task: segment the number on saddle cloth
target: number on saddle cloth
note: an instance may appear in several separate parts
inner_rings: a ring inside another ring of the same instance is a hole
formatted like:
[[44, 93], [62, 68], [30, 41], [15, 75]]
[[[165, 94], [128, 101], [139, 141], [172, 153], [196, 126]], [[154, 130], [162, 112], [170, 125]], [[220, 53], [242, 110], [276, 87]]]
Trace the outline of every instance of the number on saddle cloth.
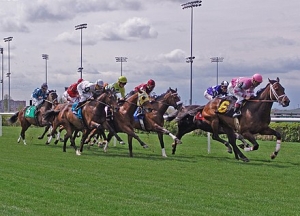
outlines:
[[233, 110], [236, 99], [234, 97], [228, 96], [224, 98], [223, 98], [219, 104], [218, 109], [217, 107], [216, 113], [218, 113], [226, 115], [231, 117], [233, 114]]
[[72, 105], [72, 110], [73, 114], [74, 114], [80, 119], [82, 119], [82, 107], [81, 107], [76, 110], [75, 109], [77, 105], [79, 102], [74, 102]]
[[35, 107], [37, 106], [31, 106], [27, 107], [25, 112], [24, 115], [26, 118], [35, 118], [35, 113], [37, 108]]

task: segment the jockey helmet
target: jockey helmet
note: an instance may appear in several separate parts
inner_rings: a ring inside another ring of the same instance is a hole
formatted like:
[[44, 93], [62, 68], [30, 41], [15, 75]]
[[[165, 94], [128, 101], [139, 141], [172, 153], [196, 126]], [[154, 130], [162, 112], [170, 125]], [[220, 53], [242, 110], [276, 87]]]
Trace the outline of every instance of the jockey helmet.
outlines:
[[47, 83], [43, 83], [41, 86], [42, 89], [46, 89], [47, 91], [48, 87]]
[[98, 79], [96, 82], [96, 83], [98, 86], [103, 87], [104, 83], [101, 79]]
[[147, 85], [153, 87], [155, 87], [155, 81], [151, 79], [149, 81], [148, 79]]
[[83, 80], [81, 77], [79, 80], [78, 78], [77, 84], [81, 83]]
[[127, 78], [125, 76], [121, 76], [118, 78], [118, 82], [123, 83], [125, 83], [126, 85], [127, 81]]
[[221, 84], [221, 86], [223, 86], [227, 87], [229, 84], [227, 81], [222, 81]]
[[261, 75], [259, 74], [254, 74], [252, 77], [253, 80], [259, 83], [262, 83], [263, 81], [263, 79]]

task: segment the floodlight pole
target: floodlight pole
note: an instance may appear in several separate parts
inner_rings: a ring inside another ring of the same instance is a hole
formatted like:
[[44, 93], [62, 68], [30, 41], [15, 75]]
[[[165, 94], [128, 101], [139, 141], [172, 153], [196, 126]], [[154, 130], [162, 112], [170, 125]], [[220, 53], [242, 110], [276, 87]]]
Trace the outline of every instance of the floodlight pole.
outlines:
[[116, 61], [116, 62], [120, 62], [121, 64], [121, 77], [122, 75], [122, 62], [127, 62], [127, 59], [129, 58], [125, 57], [115, 57]]
[[6, 37], [8, 38], [4, 38], [4, 42], [8, 42], [8, 71], [7, 75], [8, 79], [8, 112], [10, 112], [10, 98], [11, 100], [10, 93], [10, 79], [11, 75], [10, 70], [10, 41], [12, 41], [13, 37]]
[[0, 48], [0, 54], [2, 55], [1, 59], [2, 59], [1, 63], [2, 71], [1, 79], [2, 89], [2, 109], [3, 107], [2, 111], [4, 111], [4, 102], [3, 104], [4, 96], [4, 80], [3, 76], [4, 78], [3, 69], [4, 69], [3, 62], [3, 48]]
[[192, 66], [194, 58], [195, 58], [192, 53], [193, 43], [193, 8], [196, 7], [201, 6], [201, 2], [203, 1], [192, 1], [181, 5], [183, 10], [184, 9], [191, 8], [191, 33], [190, 50], [190, 56], [186, 58], [186, 62], [189, 63], [190, 63], [190, 105], [192, 105]]
[[216, 82], [217, 82], [216, 85], [219, 85], [218, 78], [219, 74], [218, 76], [218, 64], [219, 62], [223, 62], [223, 59], [225, 58], [221, 57], [214, 57], [210, 58], [211, 60], [211, 62], [216, 62], [217, 64], [217, 69]]
[[79, 30], [80, 28], [81, 32], [81, 61], [80, 68], [78, 68], [78, 72], [80, 72], [80, 78], [82, 78], [82, 69], [83, 71], [82, 62], [82, 29], [87, 28], [87, 24], [80, 24], [75, 26], [75, 30]]
[[45, 59], [45, 64], [46, 62], [45, 66], [46, 64], [45, 69], [45, 73], [46, 71], [45, 77], [46, 79], [45, 80], [48, 85], [47, 78], [47, 60], [49, 59], [49, 55], [47, 54], [42, 54], [42, 58]]

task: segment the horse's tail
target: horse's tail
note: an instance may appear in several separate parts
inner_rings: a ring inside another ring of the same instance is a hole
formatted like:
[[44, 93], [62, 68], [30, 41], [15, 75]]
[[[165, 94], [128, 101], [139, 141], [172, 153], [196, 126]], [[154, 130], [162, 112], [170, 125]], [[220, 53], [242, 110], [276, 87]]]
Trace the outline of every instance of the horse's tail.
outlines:
[[177, 116], [179, 112], [179, 110], [176, 110], [176, 111], [172, 113], [169, 115], [164, 116], [164, 118], [166, 121], [170, 121], [174, 120]]
[[10, 117], [7, 121], [11, 124], [15, 123], [18, 119], [19, 111], [17, 112]]
[[49, 110], [47, 111], [43, 114], [43, 118], [47, 121], [49, 121], [53, 119], [59, 114], [60, 110]]

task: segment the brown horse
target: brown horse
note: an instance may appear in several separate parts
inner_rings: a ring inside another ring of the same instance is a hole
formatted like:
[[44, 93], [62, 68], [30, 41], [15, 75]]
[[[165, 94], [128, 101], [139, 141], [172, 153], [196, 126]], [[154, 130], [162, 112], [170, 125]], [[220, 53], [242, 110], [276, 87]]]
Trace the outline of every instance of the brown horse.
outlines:
[[48, 110], [52, 109], [54, 107], [58, 104], [57, 98], [58, 98], [56, 91], [52, 90], [51, 90], [47, 93], [47, 97], [46, 99], [42, 104], [34, 118], [25, 117], [25, 113], [28, 107], [28, 106], [17, 112], [7, 120], [11, 123], [11, 124], [16, 122], [18, 119], [22, 127], [20, 135], [17, 141], [19, 143], [21, 139], [23, 140], [23, 144], [26, 145], [25, 134], [26, 130], [32, 125], [38, 126], [41, 127], [45, 127], [45, 131], [43, 135], [42, 136], [48, 131], [50, 124], [50, 123], [43, 118], [43, 114]]
[[155, 132], [158, 134], [158, 139], [159, 139], [162, 151], [162, 155], [163, 157], [167, 157], [164, 146], [163, 135], [164, 134], [171, 136], [175, 143], [180, 143], [181, 141], [168, 130], [163, 127], [164, 125], [164, 120], [163, 116], [168, 108], [169, 106], [173, 106], [176, 110], [181, 104], [180, 101], [180, 97], [178, 96], [177, 89], [173, 89], [169, 88], [166, 92], [156, 97], [152, 98], [151, 99], [151, 112], [145, 112], [144, 115], [139, 115], [142, 117], [135, 117], [134, 126], [134, 128], [145, 131], [150, 132], [150, 131]]
[[279, 82], [279, 77], [275, 80], [270, 80], [266, 87], [260, 90], [255, 98], [245, 102], [242, 108], [242, 115], [238, 118], [231, 118], [232, 110], [228, 115], [222, 113], [228, 109], [230, 101], [217, 98], [209, 102], [204, 108], [202, 114], [206, 122], [209, 123], [212, 128], [213, 132], [212, 138], [223, 143], [227, 142], [219, 137], [219, 128], [222, 127], [228, 136], [230, 144], [232, 145], [236, 159], [240, 158], [245, 161], [249, 161], [240, 151], [237, 147], [234, 131], [236, 131], [251, 142], [254, 146], [247, 150], [256, 150], [260, 147], [253, 134], [270, 135], [274, 135], [277, 139], [275, 151], [271, 155], [271, 159], [274, 159], [277, 155], [280, 149], [281, 139], [281, 134], [269, 127], [271, 119], [270, 115], [272, 106], [274, 102], [277, 102], [284, 107], [288, 106], [290, 102], [289, 98], [285, 94], [285, 89]]
[[[102, 129], [102, 125], [110, 130], [114, 135], [115, 133], [106, 120], [105, 109], [104, 111], [105, 106], [113, 107], [113, 109], [118, 107], [116, 93], [108, 89], [103, 91], [103, 93], [94, 100], [87, 101], [85, 105], [82, 109], [82, 115], [83, 119], [79, 119], [72, 111], [72, 104], [63, 104], [59, 106], [54, 110], [51, 110], [45, 113], [44, 118], [50, 121], [52, 121], [53, 129], [50, 136], [54, 136], [58, 127], [62, 125], [66, 132], [64, 139], [63, 152], [67, 151], [66, 150], [66, 142], [70, 137], [71, 144], [74, 148], [77, 155], [81, 155], [83, 148], [83, 144], [89, 133], [95, 128]], [[77, 136], [72, 136], [75, 131], [83, 131], [81, 142], [80, 150], [78, 152], [75, 142], [75, 137]]]
[[[148, 148], [148, 145], [145, 144], [134, 131], [134, 120], [133, 115], [138, 106], [137, 104], [139, 100], [139, 105], [144, 107], [150, 104], [150, 99], [147, 93], [146, 93], [142, 91], [134, 94], [125, 99], [124, 103], [120, 107], [119, 111], [114, 113], [113, 120], [109, 121], [110, 125], [114, 128], [115, 132], [123, 132], [127, 134], [128, 136], [128, 143], [129, 153], [130, 157], [133, 157], [132, 146], [132, 138], [135, 138], [140, 144], [143, 148]], [[108, 134], [107, 141], [108, 141], [104, 148], [106, 149], [108, 144], [111, 139], [113, 135], [111, 132]]]

